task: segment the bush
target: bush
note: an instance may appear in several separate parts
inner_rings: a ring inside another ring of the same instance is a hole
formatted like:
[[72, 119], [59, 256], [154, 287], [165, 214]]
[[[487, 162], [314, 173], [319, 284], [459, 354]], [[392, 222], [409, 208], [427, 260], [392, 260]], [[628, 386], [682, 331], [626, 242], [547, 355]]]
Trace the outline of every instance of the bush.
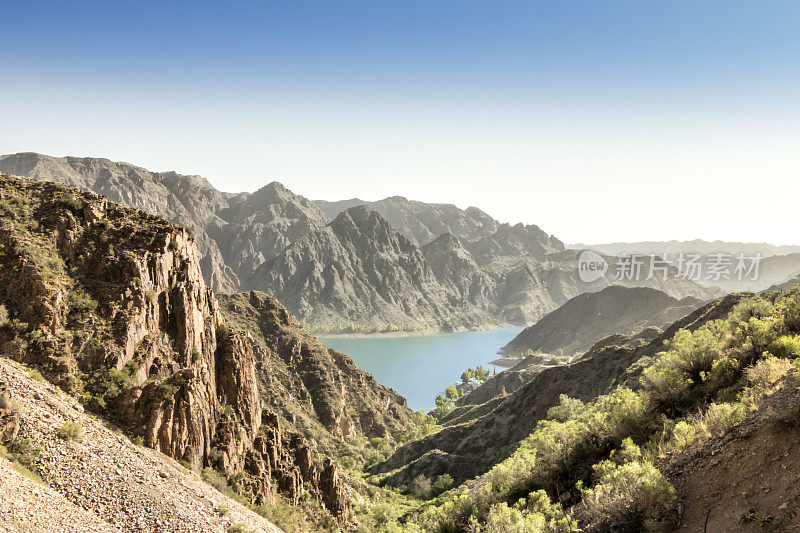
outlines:
[[669, 516], [674, 507], [676, 497], [674, 488], [658, 470], [648, 461], [641, 460], [641, 451], [629, 438], [622, 444], [622, 453], [614, 455], [609, 459], [595, 465], [596, 484], [591, 488], [585, 488], [579, 484], [583, 499], [579, 517], [594, 530], [603, 531], [617, 530], [630, 531], [645, 531], [645, 523], [662, 521]]
[[83, 428], [77, 423], [70, 421], [66, 421], [57, 429], [56, 433], [59, 438], [70, 441], [79, 442], [83, 441], [84, 432]]
[[586, 405], [581, 400], [572, 398], [564, 394], [560, 394], [560, 405], [552, 407], [547, 411], [547, 419], [562, 422], [576, 418], [585, 411]]
[[242, 523], [237, 524], [233, 525], [228, 528], [228, 533], [254, 533], [252, 529], [248, 528], [246, 524]]
[[351, 456], [345, 456], [341, 458], [341, 463], [344, 468], [351, 470], [355, 468], [356, 464], [356, 460]]
[[42, 375], [38, 370], [34, 369], [29, 372], [29, 378], [33, 380], [33, 381], [42, 382], [44, 381], [44, 377]]
[[695, 444], [723, 434], [743, 420], [746, 414], [746, 407], [740, 403], [715, 403], [710, 405], [706, 411], [696, 415], [687, 420], [677, 422], [672, 429], [671, 434], [667, 440], [659, 445], [659, 454], [663, 457], [670, 453], [678, 453]]
[[8, 451], [12, 453], [14, 457], [14, 459], [27, 468], [33, 468], [36, 463], [41, 459], [42, 450], [31, 441], [24, 438], [17, 438], [8, 445]]
[[796, 358], [800, 357], [800, 335], [783, 335], [769, 345], [769, 352], [778, 357], [785, 358]]
[[454, 481], [450, 475], [445, 473], [437, 477], [435, 481], [432, 486], [433, 492], [440, 493], [447, 490], [453, 485]]
[[149, 290], [145, 292], [145, 298], [148, 303], [152, 304], [155, 300], [155, 293], [153, 290]]

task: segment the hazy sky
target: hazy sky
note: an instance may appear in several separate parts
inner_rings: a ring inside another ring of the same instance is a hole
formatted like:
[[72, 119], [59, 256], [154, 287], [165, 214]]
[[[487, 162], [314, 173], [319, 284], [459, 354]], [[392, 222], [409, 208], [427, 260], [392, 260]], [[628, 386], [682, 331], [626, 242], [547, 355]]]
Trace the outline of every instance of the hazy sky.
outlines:
[[254, 190], [273, 179], [312, 199], [379, 198], [392, 195], [479, 207], [503, 221], [533, 223], [569, 242], [706, 238], [800, 244], [800, 2], [760, 0], [589, 1], [372, 1], [260, 2], [259, 8], [238, 3], [62, 2], [16, 2], [3, 5], [0, 65], [0, 153], [35, 151], [53, 155], [91, 155], [130, 162], [150, 169], [202, 174], [223, 191]]

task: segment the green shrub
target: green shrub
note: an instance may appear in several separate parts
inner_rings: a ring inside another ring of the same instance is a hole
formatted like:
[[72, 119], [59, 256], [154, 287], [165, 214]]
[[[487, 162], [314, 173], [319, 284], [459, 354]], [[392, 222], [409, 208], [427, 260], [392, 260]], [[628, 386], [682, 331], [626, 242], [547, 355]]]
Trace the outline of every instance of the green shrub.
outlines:
[[217, 506], [215, 510], [218, 514], [222, 516], [226, 516], [230, 511], [230, 507], [224, 504], [221, 504]]
[[409, 487], [410, 494], [416, 498], [421, 499], [426, 499], [430, 497], [432, 490], [432, 486], [430, 480], [421, 474], [414, 479]]
[[148, 303], [152, 304], [155, 300], [155, 292], [152, 290], [147, 290], [145, 293], [145, 298]]
[[581, 400], [572, 398], [564, 394], [560, 394], [560, 405], [552, 407], [547, 411], [547, 419], [563, 422], [572, 419], [574, 419], [581, 415], [586, 409], [586, 405]]
[[8, 445], [8, 451], [12, 453], [14, 457], [14, 459], [27, 468], [33, 468], [36, 463], [41, 460], [42, 450], [31, 441], [25, 438], [17, 438]]
[[42, 375], [38, 370], [34, 369], [29, 372], [29, 378], [33, 380], [33, 381], [42, 382], [44, 381], [44, 377]]
[[253, 530], [249, 528], [246, 524], [242, 523], [238, 523], [227, 528], [228, 533], [254, 533]]
[[[4, 446], [0, 444], [0, 457], [10, 462], [13, 469], [22, 475], [41, 485], [47, 485], [35, 470], [32, 469], [34, 464], [40, 459], [41, 450], [28, 444], [26, 449], [28, 455], [12, 452]], [[12, 442], [11, 448], [14, 447]]]
[[[625, 459], [620, 461], [618, 457], [603, 461], [594, 467], [597, 479], [593, 487], [585, 488], [579, 484], [583, 499], [579, 517], [595, 531], [643, 531], [648, 523], [662, 521], [669, 517], [673, 510], [676, 499], [675, 490], [662, 474], [648, 461], [643, 461], [637, 447], [629, 440], [623, 444], [623, 448], [628, 448]], [[631, 456], [639, 458], [631, 460]]]
[[543, 515], [536, 513], [524, 513], [520, 510], [509, 506], [504, 502], [493, 507], [488, 514], [485, 526], [482, 530], [486, 533], [522, 533], [541, 532], [545, 531], [546, 521]]
[[77, 423], [70, 421], [65, 421], [56, 431], [57, 436], [62, 439], [76, 442], [80, 442], [83, 440], [84, 432], [83, 428]]
[[355, 459], [351, 456], [346, 456], [342, 457], [341, 462], [342, 466], [350, 470], [354, 469], [356, 465], [357, 464]]
[[796, 358], [800, 357], [800, 335], [783, 335], [779, 337], [769, 345], [769, 352], [778, 357], [787, 358]]
[[453, 486], [454, 480], [450, 475], [445, 473], [437, 477], [435, 481], [432, 486], [433, 491], [437, 493], [443, 492]]

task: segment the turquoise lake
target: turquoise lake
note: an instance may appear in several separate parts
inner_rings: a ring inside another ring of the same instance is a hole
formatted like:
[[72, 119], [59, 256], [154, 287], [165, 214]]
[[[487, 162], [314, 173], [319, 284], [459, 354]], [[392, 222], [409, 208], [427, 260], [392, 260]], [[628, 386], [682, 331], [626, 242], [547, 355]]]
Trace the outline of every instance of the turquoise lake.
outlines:
[[[410, 407], [415, 410], [429, 410], [435, 408], [434, 399], [448, 386], [459, 380], [464, 370], [481, 365], [492, 370], [488, 362], [498, 358], [497, 351], [517, 335], [523, 327], [507, 327], [493, 330], [457, 333], [446, 333], [421, 336], [348, 338], [336, 337], [320, 337], [321, 342], [351, 357], [358, 367], [374, 375], [378, 382], [393, 389], [407, 399]], [[498, 372], [504, 369], [497, 367]]]

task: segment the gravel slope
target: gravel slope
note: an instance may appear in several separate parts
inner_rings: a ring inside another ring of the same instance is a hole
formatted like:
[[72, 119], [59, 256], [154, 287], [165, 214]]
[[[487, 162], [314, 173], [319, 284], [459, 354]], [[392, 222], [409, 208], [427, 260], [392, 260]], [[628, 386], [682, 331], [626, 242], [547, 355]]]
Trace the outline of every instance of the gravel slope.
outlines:
[[[266, 533], [281, 532], [276, 526], [220, 493], [176, 462], [153, 450], [135, 445], [111, 426], [84, 412], [82, 406], [50, 384], [30, 379], [27, 367], [0, 357], [0, 385], [5, 385], [13, 398], [22, 401], [20, 436], [28, 439], [43, 450], [37, 471], [50, 487], [41, 486], [17, 474], [6, 460], [0, 460], [0, 531], [27, 531], [70, 532], [99, 531], [149, 532], [226, 532], [231, 525], [242, 523], [255, 532]], [[81, 442], [67, 441], [57, 437], [56, 432], [66, 420], [79, 423], [85, 434]], [[220, 505], [228, 506], [229, 512], [223, 516], [216, 511]]]

